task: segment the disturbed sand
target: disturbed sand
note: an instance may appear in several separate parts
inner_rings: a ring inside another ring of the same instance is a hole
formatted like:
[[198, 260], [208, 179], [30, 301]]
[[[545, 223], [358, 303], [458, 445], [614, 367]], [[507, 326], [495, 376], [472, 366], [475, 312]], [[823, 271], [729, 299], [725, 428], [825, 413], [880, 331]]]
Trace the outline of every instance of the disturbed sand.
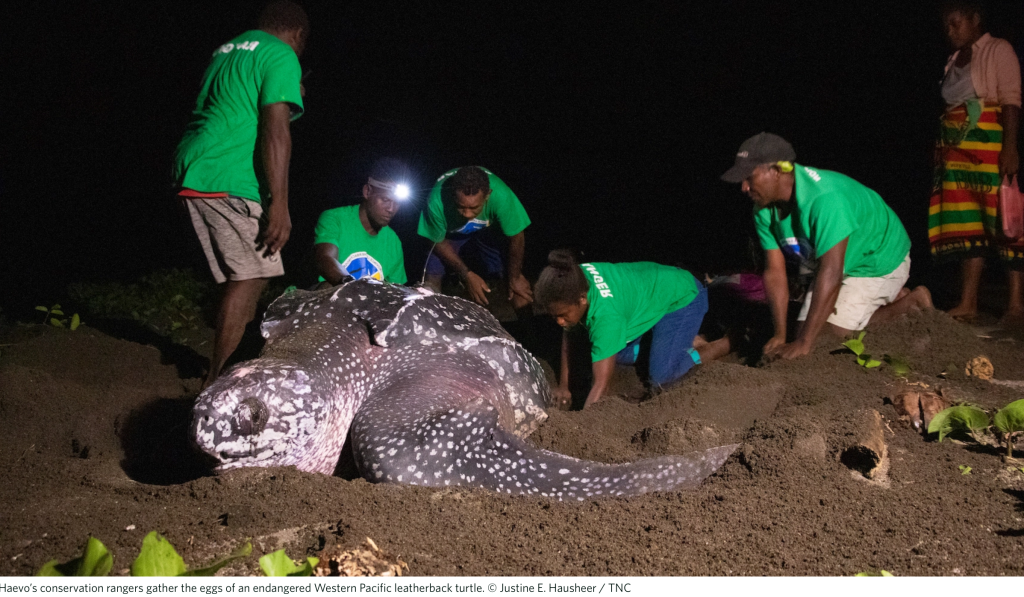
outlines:
[[[0, 340], [0, 575], [31, 575], [50, 558], [65, 561], [79, 554], [89, 534], [101, 539], [114, 554], [114, 573], [125, 573], [147, 532], [157, 530], [173, 543], [190, 567], [205, 564], [251, 537], [255, 555], [223, 571], [232, 574], [254, 573], [257, 556], [284, 546], [291, 556], [313, 555], [326, 546], [356, 547], [367, 537], [408, 563], [411, 575], [848, 575], [881, 568], [897, 575], [1024, 575], [1024, 473], [1004, 465], [995, 449], [966, 443], [928, 441], [900, 422], [889, 400], [911, 381], [942, 389], [946, 396], [992, 408], [1023, 397], [1022, 391], [964, 376], [964, 363], [982, 353], [992, 359], [999, 380], [1024, 380], [1024, 352], [1021, 341], [972, 329], [937, 312], [905, 318], [866, 337], [873, 354], [897, 354], [908, 358], [913, 372], [901, 380], [886, 367], [865, 371], [834, 341], [824, 341], [806, 359], [751, 367], [729, 362], [707, 364], [669, 391], [638, 403], [635, 384], [623, 384], [626, 399], [612, 398], [585, 412], [556, 412], [531, 438], [538, 446], [583, 458], [615, 463], [736, 442], [743, 446], [697, 490], [568, 504], [457, 488], [441, 490], [371, 483], [286, 469], [242, 470], [219, 476], [200, 476], [188, 448], [185, 426], [199, 382], [202, 353], [157, 340], [86, 327], [73, 332], [41, 326], [9, 326]], [[881, 414], [890, 461], [885, 479], [870, 481], [844, 464], [842, 453], [856, 440], [858, 419], [872, 408]]]

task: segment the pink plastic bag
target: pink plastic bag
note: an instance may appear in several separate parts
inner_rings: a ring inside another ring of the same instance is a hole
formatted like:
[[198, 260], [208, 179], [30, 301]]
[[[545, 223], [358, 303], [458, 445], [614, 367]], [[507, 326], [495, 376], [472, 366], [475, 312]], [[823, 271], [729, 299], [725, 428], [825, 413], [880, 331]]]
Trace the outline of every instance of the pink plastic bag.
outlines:
[[1003, 234], [1008, 238], [1016, 240], [1024, 234], [1024, 197], [1018, 185], [1017, 175], [1011, 179], [1007, 176], [1003, 178], [999, 191], [999, 209], [1002, 219]]

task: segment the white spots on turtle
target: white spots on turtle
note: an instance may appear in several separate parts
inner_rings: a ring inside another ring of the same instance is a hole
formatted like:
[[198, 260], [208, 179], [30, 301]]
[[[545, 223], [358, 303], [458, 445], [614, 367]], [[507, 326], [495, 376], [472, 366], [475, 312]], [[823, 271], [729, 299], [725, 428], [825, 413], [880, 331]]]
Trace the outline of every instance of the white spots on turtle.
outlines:
[[[496, 488], [505, 493], [543, 495], [559, 499], [639, 493], [645, 485], [663, 490], [695, 476], [701, 461], [684, 461], [676, 465], [651, 465], [606, 476], [586, 473], [586, 466], [574, 465], [556, 455], [532, 458], [535, 453], [514, 442], [502, 442], [501, 427], [496, 425], [495, 408], [485, 400], [500, 400], [501, 421], [511, 413], [515, 425], [543, 420], [550, 394], [532, 357], [475, 307], [456, 299], [438, 298], [427, 304], [438, 313], [427, 321], [425, 308], [413, 307], [411, 296], [421, 296], [412, 290], [390, 291], [390, 285], [374, 284], [365, 304], [370, 321], [361, 321], [352, 307], [332, 307], [340, 320], [315, 315], [332, 315], [325, 302], [304, 304], [295, 318], [316, 334], [338, 330], [329, 340], [309, 346], [315, 358], [301, 380], [288, 368], [274, 373], [258, 395], [280, 416], [302, 417], [305, 436], [351, 435], [370, 481], [396, 481], [390, 473], [402, 473], [402, 482], [438, 486], [461, 483]], [[289, 440], [280, 439], [252, 451], [261, 458], [260, 465], [294, 464], [304, 471], [333, 467], [331, 447], [321, 444], [299, 451]], [[367, 342], [366, 328], [383, 329], [381, 336], [392, 340], [392, 347]], [[283, 391], [286, 385], [312, 389], [301, 410], [294, 391]], [[469, 337], [476, 329], [494, 336], [466, 338], [443, 331], [458, 326]], [[413, 324], [419, 326], [417, 342], [398, 342], [401, 330], [410, 335]], [[204, 433], [212, 436], [230, 433], [215, 430], [215, 415]], [[411, 308], [401, 319], [389, 305]], [[558, 470], [566, 485], [550, 477], [549, 469]], [[481, 392], [488, 398], [468, 408], [450, 408], [482, 399]], [[272, 346], [284, 335], [303, 332], [276, 331]], [[494, 373], [482, 373], [481, 364], [486, 362]], [[404, 435], [391, 432], [411, 423]], [[347, 425], [358, 411], [360, 420]], [[225, 467], [246, 466], [229, 461]], [[336, 298], [352, 299], [335, 291]], [[437, 415], [439, 405], [445, 415]]]

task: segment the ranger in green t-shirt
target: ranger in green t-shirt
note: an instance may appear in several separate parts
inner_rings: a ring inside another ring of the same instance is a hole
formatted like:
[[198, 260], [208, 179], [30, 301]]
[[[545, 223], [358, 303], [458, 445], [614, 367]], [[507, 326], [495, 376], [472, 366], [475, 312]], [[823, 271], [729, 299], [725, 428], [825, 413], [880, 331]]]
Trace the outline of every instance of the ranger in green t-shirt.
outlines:
[[339, 284], [349, 277], [359, 279], [366, 277], [398, 284], [405, 284], [407, 280], [401, 241], [388, 224], [398, 210], [401, 201], [408, 198], [408, 188], [405, 183], [404, 166], [396, 160], [386, 159], [377, 161], [362, 191], [363, 201], [358, 205], [340, 207], [324, 211], [317, 222], [315, 233], [316, 262], [321, 282], [325, 281], [333, 285]]
[[[435, 243], [432, 254], [428, 257], [425, 282], [439, 292], [446, 269], [456, 272], [462, 279], [472, 299], [482, 305], [489, 304], [485, 294], [491, 291], [483, 277], [469, 269], [463, 259], [467, 251], [474, 250], [482, 263], [487, 277], [500, 277], [504, 272], [509, 288], [508, 297], [514, 308], [519, 308], [533, 301], [530, 284], [522, 274], [522, 265], [525, 248], [525, 228], [530, 225], [530, 220], [518, 198], [506, 184], [491, 172], [475, 166], [470, 166], [448, 171], [440, 177], [429, 195], [427, 205], [421, 214], [418, 229], [419, 234]], [[492, 240], [494, 227], [500, 228], [502, 235], [508, 239], [507, 263], [503, 269], [500, 251]]]
[[[598, 401], [605, 392], [616, 364], [633, 365], [647, 360], [647, 378], [652, 386], [662, 386], [678, 379], [696, 364], [717, 358], [730, 352], [727, 337], [707, 344], [697, 336], [708, 306], [707, 289], [686, 270], [649, 262], [625, 263], [578, 263], [575, 254], [557, 249], [549, 254], [549, 266], [542, 271], [535, 289], [537, 305], [547, 311], [564, 329], [582, 323], [589, 333], [593, 383], [584, 407]], [[563, 337], [560, 382], [552, 394], [565, 405], [569, 398], [570, 337], [567, 332]], [[651, 342], [640, 342], [649, 332]]]
[[[928, 288], [904, 289], [910, 270], [910, 239], [898, 218], [877, 193], [842, 174], [794, 164], [795, 153], [791, 145], [779, 136], [763, 132], [745, 141], [737, 154], [735, 165], [721, 179], [742, 184], [742, 189], [754, 202], [754, 222], [766, 256], [765, 287], [775, 326], [775, 336], [765, 345], [764, 354], [793, 358], [809, 353], [824, 324], [841, 337], [909, 311], [933, 308]], [[812, 291], [808, 291], [800, 317], [802, 323], [793, 343], [786, 344], [786, 327], [789, 297], [786, 269], [787, 259], [816, 272]]]
[[[206, 71], [190, 123], [178, 147], [173, 166], [173, 176], [217, 282], [224, 285], [216, 326], [213, 353], [204, 388], [214, 381], [240, 341], [246, 324], [254, 317], [256, 302], [269, 278], [284, 274], [279, 252], [290, 236], [291, 224], [288, 206], [288, 169], [291, 150], [290, 122], [303, 112], [300, 59], [309, 31], [308, 18], [300, 6], [286, 0], [268, 3], [260, 15], [259, 30], [248, 31], [216, 49]], [[262, 189], [253, 163], [259, 163], [266, 182]]]

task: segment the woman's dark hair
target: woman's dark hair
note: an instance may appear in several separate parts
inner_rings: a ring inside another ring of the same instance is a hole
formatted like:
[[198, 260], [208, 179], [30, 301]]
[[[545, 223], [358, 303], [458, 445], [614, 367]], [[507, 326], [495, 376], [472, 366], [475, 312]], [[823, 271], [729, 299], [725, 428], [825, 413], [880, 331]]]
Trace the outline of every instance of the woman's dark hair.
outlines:
[[549, 265], [543, 269], [534, 288], [534, 296], [536, 304], [542, 308], [546, 308], [555, 303], [572, 304], [576, 303], [582, 295], [586, 295], [589, 288], [587, 280], [579, 266], [580, 256], [578, 252], [567, 249], [557, 249], [550, 252], [548, 256]]
[[985, 19], [984, 3], [974, 0], [945, 0], [941, 5], [941, 10], [940, 14], [944, 18], [948, 15], [954, 12], [959, 12], [964, 16], [969, 18], [978, 15], [981, 26], [983, 26]]

